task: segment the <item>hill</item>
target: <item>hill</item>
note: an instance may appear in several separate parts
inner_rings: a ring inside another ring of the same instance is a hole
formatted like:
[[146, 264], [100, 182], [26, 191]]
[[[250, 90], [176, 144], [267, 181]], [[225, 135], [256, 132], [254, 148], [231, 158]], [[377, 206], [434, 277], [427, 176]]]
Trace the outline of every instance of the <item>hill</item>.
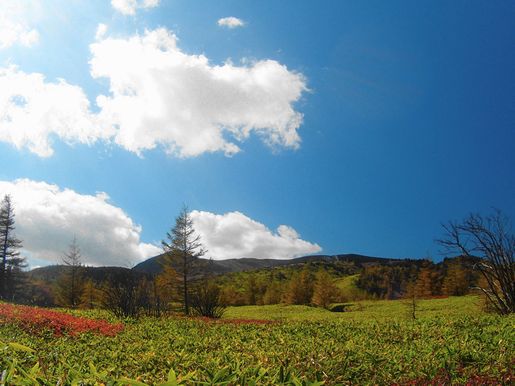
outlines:
[[[337, 255], [319, 255], [305, 256], [287, 260], [283, 259], [265, 259], [247, 258], [220, 260], [216, 260], [200, 259], [199, 271], [215, 275], [262, 269], [283, 266], [293, 266], [306, 263], [343, 262], [350, 262], [355, 264], [359, 267], [374, 264], [391, 264], [397, 262], [401, 262], [402, 260], [396, 259], [373, 257], [356, 254], [341, 254]], [[162, 272], [162, 266], [165, 261], [166, 256], [162, 254], [146, 260], [135, 266], [132, 270], [152, 274], [156, 274]], [[180, 264], [172, 261], [172, 265]]]
[[[213, 275], [217, 276], [234, 273], [263, 270], [279, 267], [295, 269], [309, 262], [317, 267], [321, 265], [331, 266], [344, 262], [353, 263], [357, 269], [372, 265], [389, 265], [402, 262], [405, 260], [373, 257], [355, 254], [340, 254], [338, 255], [321, 255], [305, 256], [292, 259], [265, 259], [247, 258], [220, 260], [199, 259], [194, 276], [200, 277], [207, 275]], [[108, 266], [98, 267], [84, 267], [83, 274], [86, 279], [91, 279], [95, 282], [101, 282], [111, 277], [115, 277], [131, 271], [142, 276], [160, 274], [166, 258], [164, 253], [146, 260], [138, 264], [131, 269], [123, 267]], [[49, 283], [54, 282], [70, 268], [64, 265], [52, 265], [33, 269], [28, 274], [31, 279]], [[172, 266], [178, 267], [181, 262], [172, 260]]]
[[[121, 267], [83, 267], [82, 273], [86, 279], [90, 279], [98, 283], [103, 281], [111, 277], [118, 277], [131, 271], [130, 269]], [[70, 267], [63, 265], [53, 265], [51, 266], [41, 267], [34, 269], [29, 272], [29, 276], [31, 279], [49, 283], [55, 282], [59, 276], [65, 273]], [[140, 275], [144, 277], [145, 273], [136, 271]]]

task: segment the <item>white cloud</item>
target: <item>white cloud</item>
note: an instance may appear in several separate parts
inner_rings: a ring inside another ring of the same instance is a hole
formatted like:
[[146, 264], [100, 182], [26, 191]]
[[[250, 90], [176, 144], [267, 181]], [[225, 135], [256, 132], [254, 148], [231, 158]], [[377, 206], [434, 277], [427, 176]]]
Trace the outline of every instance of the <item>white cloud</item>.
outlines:
[[231, 212], [221, 215], [203, 211], [192, 211], [191, 216], [196, 230], [201, 237], [201, 241], [208, 250], [207, 256], [217, 259], [239, 258], [243, 257], [254, 258], [266, 258], [287, 259], [319, 252], [321, 248], [318, 244], [309, 242], [301, 239], [299, 234], [292, 228], [286, 225], [280, 225], [275, 233], [264, 225], [250, 218], [239, 212]]
[[125, 15], [135, 15], [137, 9], [153, 8], [158, 6], [160, 0], [142, 0], [144, 1], [138, 0], [111, 0], [111, 4], [114, 9], [119, 12]]
[[39, 34], [37, 30], [31, 27], [27, 23], [27, 15], [29, 7], [27, 3], [16, 0], [0, 0], [0, 49], [8, 48], [16, 44], [18, 44], [29, 47], [38, 42], [39, 38]]
[[53, 154], [50, 137], [56, 136], [68, 143], [83, 143], [90, 144], [101, 138], [107, 139], [113, 133], [106, 129], [102, 129], [96, 116], [91, 114], [89, 110], [89, 102], [81, 87], [71, 85], [62, 79], [55, 83], [47, 82], [42, 74], [35, 73], [27, 74], [12, 66], [7, 68], [0, 68], [0, 140], [12, 144], [18, 148], [26, 147], [34, 153], [42, 157], [47, 157]]
[[140, 242], [141, 228], [120, 208], [109, 203], [108, 197], [104, 192], [93, 195], [84, 195], [68, 189], [62, 189], [57, 186], [42, 182], [37, 182], [26, 179], [20, 179], [13, 182], [0, 181], [0, 200], [6, 194], [11, 194], [15, 210], [16, 235], [23, 240], [24, 253], [34, 261], [59, 262], [75, 235], [86, 263], [93, 265], [108, 265], [129, 266], [150, 257], [161, 253], [161, 249], [154, 245]]
[[105, 35], [107, 31], [108, 27], [106, 24], [101, 23], [99, 24], [98, 24], [95, 36], [95, 39], [98, 40], [102, 39]]
[[118, 127], [115, 142], [128, 150], [138, 153], [162, 145], [166, 151], [183, 157], [196, 156], [206, 152], [222, 151], [228, 156], [241, 150], [233, 140], [242, 141], [252, 133], [259, 134], [267, 144], [295, 148], [299, 147], [300, 139], [297, 130], [302, 122], [302, 114], [295, 111], [293, 105], [307, 88], [303, 75], [289, 71], [285, 66], [273, 60], [264, 60], [246, 65], [236, 66], [231, 63], [213, 66], [205, 56], [187, 54], [178, 47], [176, 36], [162, 28], [126, 39], [109, 38], [92, 44], [91, 75], [96, 78], [109, 78], [111, 95], [97, 97], [97, 103], [102, 111], [102, 118]]
[[226, 17], [222, 18], [217, 21], [218, 25], [221, 26], [226, 27], [231, 29], [239, 27], [243, 27], [245, 24], [241, 19], [234, 17], [230, 16], [232, 17]]
[[57, 138], [69, 144], [78, 143], [91, 144], [98, 140], [112, 141], [127, 150], [138, 154], [161, 146], [167, 153], [183, 157], [192, 157], [208, 152], [220, 152], [231, 155], [240, 151], [238, 144], [253, 134], [258, 134], [267, 145], [297, 149], [301, 143], [298, 129], [302, 122], [302, 114], [294, 110], [294, 104], [307, 89], [304, 75], [290, 71], [283, 65], [273, 60], [264, 60], [237, 66], [230, 63], [213, 66], [205, 56], [185, 54], [177, 45], [177, 38], [166, 29], [159, 29], [125, 39], [104, 38], [108, 26], [100, 24], [97, 29], [97, 42], [91, 45], [91, 75], [95, 78], [107, 78], [110, 86], [108, 95], [97, 96], [98, 113], [91, 113], [89, 101], [83, 89], [62, 79], [51, 83], [40, 73], [25, 73], [14, 66], [0, 69], [0, 141], [12, 144], [19, 149], [25, 147], [42, 158], [53, 155], [52, 138]]

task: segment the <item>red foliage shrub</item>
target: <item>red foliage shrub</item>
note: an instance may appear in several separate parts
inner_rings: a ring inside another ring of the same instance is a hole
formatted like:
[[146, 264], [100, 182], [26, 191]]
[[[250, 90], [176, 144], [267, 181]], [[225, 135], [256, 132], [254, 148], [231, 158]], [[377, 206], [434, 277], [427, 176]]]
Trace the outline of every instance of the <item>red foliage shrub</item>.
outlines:
[[9, 323], [14, 323], [29, 331], [37, 333], [46, 330], [51, 330], [57, 337], [66, 334], [74, 336], [80, 333], [88, 332], [92, 332], [107, 336], [114, 336], [119, 332], [123, 330], [123, 324], [113, 324], [103, 320], [96, 320], [82, 317], [78, 317], [60, 312], [40, 308], [0, 303], [0, 322]]

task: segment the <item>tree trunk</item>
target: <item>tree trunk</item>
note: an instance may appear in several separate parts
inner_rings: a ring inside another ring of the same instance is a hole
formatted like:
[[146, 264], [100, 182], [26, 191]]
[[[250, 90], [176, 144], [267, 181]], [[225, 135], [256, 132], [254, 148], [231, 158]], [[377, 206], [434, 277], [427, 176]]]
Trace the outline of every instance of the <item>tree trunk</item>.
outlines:
[[6, 229], [5, 232], [5, 237], [3, 241], [2, 252], [2, 260], [0, 268], [0, 299], [4, 299], [3, 298], [5, 294], [5, 286], [7, 278], [6, 272], [7, 260], [8, 235], [8, 229]]
[[184, 300], [184, 304], [185, 314], [189, 316], [189, 301], [188, 297], [187, 278], [187, 257], [185, 254], [183, 257], [183, 280]]

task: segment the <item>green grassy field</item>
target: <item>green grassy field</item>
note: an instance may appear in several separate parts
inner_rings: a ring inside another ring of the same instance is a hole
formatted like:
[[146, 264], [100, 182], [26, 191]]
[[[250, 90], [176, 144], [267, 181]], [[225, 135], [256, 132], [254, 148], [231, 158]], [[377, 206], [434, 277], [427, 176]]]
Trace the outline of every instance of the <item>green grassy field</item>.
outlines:
[[[370, 300], [346, 303], [348, 312], [331, 312], [325, 309], [305, 306], [281, 305], [229, 307], [224, 315], [225, 319], [245, 318], [290, 321], [309, 320], [318, 321], [322, 320], [363, 321], [396, 321], [400, 322], [412, 319], [411, 312], [411, 305], [410, 301]], [[481, 313], [481, 300], [473, 296], [453, 297], [443, 299], [417, 300], [415, 314], [417, 319], [440, 318], [453, 318], [467, 315], [472, 316]]]
[[[515, 359], [514, 316], [502, 317], [482, 313], [475, 296], [421, 301], [417, 304], [417, 319], [413, 321], [403, 301], [364, 301], [350, 305], [349, 312], [333, 313], [325, 310], [301, 306], [250, 306], [229, 308], [223, 320], [216, 322], [183, 318], [143, 319], [126, 323], [124, 331], [113, 338], [91, 334], [56, 337], [47, 332], [35, 334], [10, 323], [0, 323], [0, 372], [5, 369], [6, 384], [106, 384], [156, 384], [167, 381], [169, 385], [183, 383], [192, 384], [317, 384], [407, 384], [414, 381], [424, 385], [432, 379], [454, 385], [476, 380], [476, 384], [509, 384], [510, 371]], [[77, 312], [78, 314], [99, 317], [106, 315], [99, 311]], [[270, 320], [270, 323], [248, 323], [248, 319]]]

